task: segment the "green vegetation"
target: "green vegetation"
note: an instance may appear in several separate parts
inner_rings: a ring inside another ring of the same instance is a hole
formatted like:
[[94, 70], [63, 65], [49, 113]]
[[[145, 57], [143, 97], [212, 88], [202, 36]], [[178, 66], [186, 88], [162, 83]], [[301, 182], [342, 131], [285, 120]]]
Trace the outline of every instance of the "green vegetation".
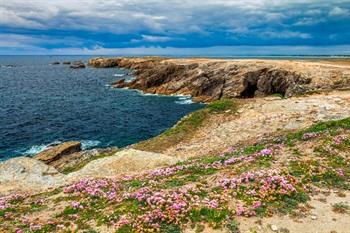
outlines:
[[185, 117], [181, 120], [173, 127], [156, 137], [146, 141], [141, 142], [135, 145], [135, 149], [145, 150], [148, 151], [161, 152], [166, 149], [179, 143], [191, 139], [196, 131], [206, 123], [212, 114], [235, 114], [238, 108], [237, 100], [227, 99], [222, 99], [213, 102], [209, 104], [204, 108], [196, 111], [192, 113]]
[[333, 204], [332, 206], [332, 210], [337, 213], [346, 214], [344, 213], [349, 213], [350, 209], [350, 207], [347, 203], [341, 202], [339, 203]]

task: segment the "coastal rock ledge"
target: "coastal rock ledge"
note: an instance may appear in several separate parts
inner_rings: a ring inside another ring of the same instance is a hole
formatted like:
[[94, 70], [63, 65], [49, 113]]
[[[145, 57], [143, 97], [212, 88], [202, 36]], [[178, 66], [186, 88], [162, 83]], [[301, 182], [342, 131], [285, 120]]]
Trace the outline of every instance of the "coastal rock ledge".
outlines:
[[139, 89], [146, 93], [171, 95], [173, 94], [177, 95], [181, 94], [194, 96], [194, 102], [208, 102], [223, 98], [249, 98], [277, 94], [288, 97], [299, 94], [321, 90], [342, 89], [350, 87], [350, 71], [349, 67], [318, 62], [314, 61], [264, 60], [248, 59], [234, 60], [212, 59], [202, 59], [198, 58], [190, 59], [176, 59], [153, 57], [146, 57], [142, 58], [98, 58], [90, 59], [88, 65], [97, 68], [105, 68], [116, 67], [130, 69], [134, 71], [135, 79], [130, 82], [125, 82], [122, 78], [115, 83], [114, 87], [121, 88]]

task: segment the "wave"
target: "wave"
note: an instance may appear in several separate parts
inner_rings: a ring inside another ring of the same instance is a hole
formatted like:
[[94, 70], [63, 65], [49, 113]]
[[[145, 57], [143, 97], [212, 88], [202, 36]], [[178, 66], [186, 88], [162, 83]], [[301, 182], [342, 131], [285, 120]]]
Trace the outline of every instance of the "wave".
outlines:
[[127, 75], [123, 73], [124, 74], [117, 74], [119, 73], [115, 74], [112, 76], [117, 77], [123, 77]]
[[[41, 152], [54, 146], [58, 145], [62, 143], [62, 141], [55, 141], [48, 144], [44, 144], [36, 145], [31, 146], [30, 148], [26, 150], [21, 152], [21, 154], [29, 156], [37, 154]], [[101, 142], [97, 140], [81, 140], [82, 148], [82, 150], [86, 150], [98, 146]]]
[[189, 104], [193, 104], [192, 98], [189, 96], [181, 96], [183, 97], [179, 97], [177, 101], [175, 101], [176, 104], [180, 104], [184, 105]]
[[28, 149], [23, 152], [23, 155], [34, 155], [39, 153], [49, 148], [59, 144], [63, 142], [60, 141], [55, 141], [48, 144], [46, 144], [34, 145], [32, 146]]
[[101, 142], [97, 140], [81, 140], [82, 148], [84, 150], [88, 149], [93, 148], [99, 145]]

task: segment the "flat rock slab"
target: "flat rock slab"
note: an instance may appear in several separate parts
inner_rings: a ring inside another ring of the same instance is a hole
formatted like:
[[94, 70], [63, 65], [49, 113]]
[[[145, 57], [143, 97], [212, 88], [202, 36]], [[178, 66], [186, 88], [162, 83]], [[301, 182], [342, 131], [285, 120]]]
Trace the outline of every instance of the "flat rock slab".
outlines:
[[147, 170], [153, 169], [157, 167], [167, 166], [172, 165], [180, 161], [175, 157], [157, 153], [149, 152], [142, 151], [133, 149], [128, 149], [116, 153], [112, 156], [96, 160], [91, 162], [84, 167], [80, 170], [76, 172], [69, 174], [68, 177], [72, 179], [91, 177], [112, 177], [117, 174], [121, 174], [126, 173], [130, 174]]
[[10, 159], [4, 162], [0, 163], [0, 194], [6, 194], [12, 192], [18, 192], [16, 191], [24, 192], [36, 190], [41, 190], [62, 185], [66, 182], [64, 175], [60, 173], [54, 168], [38, 160], [26, 157], [19, 157], [17, 158]]
[[34, 156], [35, 159], [42, 161], [47, 164], [49, 164], [53, 162], [54, 161], [59, 160], [62, 156], [71, 154], [77, 152], [81, 151], [81, 143], [77, 141], [68, 141], [70, 142], [65, 142], [56, 146], [50, 148]]

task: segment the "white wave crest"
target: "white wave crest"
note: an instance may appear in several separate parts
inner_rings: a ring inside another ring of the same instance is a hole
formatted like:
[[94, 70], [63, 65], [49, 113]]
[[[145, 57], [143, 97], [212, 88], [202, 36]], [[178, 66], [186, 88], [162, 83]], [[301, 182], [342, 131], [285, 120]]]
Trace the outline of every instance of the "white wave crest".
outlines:
[[119, 73], [112, 75], [115, 77], [123, 77], [127, 75], [123, 73], [124, 74], [120, 74]]
[[188, 104], [192, 104], [193, 102], [191, 98], [192, 97], [186, 96], [181, 96], [183, 97], [179, 97], [177, 101], [174, 102], [177, 104], [185, 105]]
[[24, 155], [34, 155], [39, 153], [53, 146], [57, 145], [61, 143], [60, 141], [56, 141], [52, 142], [48, 144], [34, 145], [32, 146], [28, 149], [23, 152]]
[[84, 150], [92, 148], [98, 146], [101, 142], [97, 140], [81, 140], [82, 148]]

